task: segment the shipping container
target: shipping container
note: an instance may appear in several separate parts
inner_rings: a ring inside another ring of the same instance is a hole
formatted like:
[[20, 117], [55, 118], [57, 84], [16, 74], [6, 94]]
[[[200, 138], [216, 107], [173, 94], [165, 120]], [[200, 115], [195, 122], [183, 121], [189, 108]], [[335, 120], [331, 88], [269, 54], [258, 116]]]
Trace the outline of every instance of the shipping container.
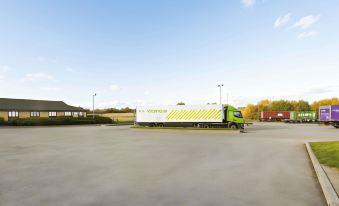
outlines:
[[261, 116], [260, 120], [263, 121], [281, 121], [285, 120], [290, 119], [290, 112], [288, 111], [263, 111], [261, 112]]
[[332, 105], [331, 108], [331, 118], [334, 122], [335, 121], [339, 122], [339, 105]]
[[321, 106], [319, 109], [319, 121], [322, 122], [333, 125], [334, 127], [339, 128], [339, 105], [332, 105], [330, 106]]
[[331, 120], [331, 106], [321, 106], [319, 109], [319, 121], [324, 122], [332, 121]]
[[310, 111], [291, 111], [290, 114], [290, 118], [289, 122], [313, 122], [317, 120], [316, 116], [316, 112]]

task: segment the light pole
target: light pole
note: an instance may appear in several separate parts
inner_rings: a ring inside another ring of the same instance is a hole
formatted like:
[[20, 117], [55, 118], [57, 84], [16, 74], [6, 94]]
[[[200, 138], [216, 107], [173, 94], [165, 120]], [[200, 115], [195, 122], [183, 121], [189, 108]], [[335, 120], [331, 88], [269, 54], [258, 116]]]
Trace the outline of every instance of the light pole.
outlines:
[[224, 85], [225, 84], [220, 84], [216, 86], [220, 88], [220, 104], [222, 104], [222, 88]]
[[96, 92], [94, 95], [93, 93], [93, 120], [95, 117], [95, 110], [94, 112], [95, 106], [94, 104], [95, 96], [97, 96]]

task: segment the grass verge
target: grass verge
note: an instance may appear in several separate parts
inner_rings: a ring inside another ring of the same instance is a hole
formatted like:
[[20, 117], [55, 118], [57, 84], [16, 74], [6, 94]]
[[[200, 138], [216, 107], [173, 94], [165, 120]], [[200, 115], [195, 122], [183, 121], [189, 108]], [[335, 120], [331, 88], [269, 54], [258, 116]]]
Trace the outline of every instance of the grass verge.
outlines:
[[320, 163], [331, 167], [335, 167], [339, 169], [339, 141], [334, 141], [336, 142], [318, 142], [310, 143], [311, 147], [314, 152]]
[[134, 113], [105, 113], [104, 114], [100, 114], [98, 115], [104, 117], [108, 117], [110, 118], [115, 122], [134, 122]]

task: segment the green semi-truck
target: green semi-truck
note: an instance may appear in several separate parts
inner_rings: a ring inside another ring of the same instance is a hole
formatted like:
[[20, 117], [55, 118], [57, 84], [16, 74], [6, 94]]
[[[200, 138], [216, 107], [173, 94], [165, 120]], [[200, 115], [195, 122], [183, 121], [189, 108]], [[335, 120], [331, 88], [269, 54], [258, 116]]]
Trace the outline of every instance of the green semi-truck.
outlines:
[[138, 106], [136, 109], [136, 124], [143, 126], [157, 127], [172, 126], [194, 127], [205, 128], [209, 128], [218, 127], [240, 129], [244, 128], [244, 119], [240, 110], [232, 106], [228, 105], [217, 105], [212, 104], [208, 105], [183, 105], [161, 106]]

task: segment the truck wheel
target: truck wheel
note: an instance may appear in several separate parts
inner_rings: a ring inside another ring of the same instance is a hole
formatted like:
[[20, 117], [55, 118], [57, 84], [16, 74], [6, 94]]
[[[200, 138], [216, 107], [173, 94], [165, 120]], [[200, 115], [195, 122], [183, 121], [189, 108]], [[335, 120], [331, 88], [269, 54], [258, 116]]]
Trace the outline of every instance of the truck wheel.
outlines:
[[149, 127], [155, 127], [157, 125], [154, 123], [149, 123]]
[[232, 123], [233, 124], [230, 124], [229, 128], [234, 129], [238, 129], [238, 126], [236, 124]]
[[334, 127], [339, 129], [339, 124], [335, 124], [333, 125]]
[[163, 123], [159, 123], [158, 126], [159, 127], [164, 127], [164, 124]]
[[204, 125], [203, 127], [205, 128], [209, 128], [209, 125]]

